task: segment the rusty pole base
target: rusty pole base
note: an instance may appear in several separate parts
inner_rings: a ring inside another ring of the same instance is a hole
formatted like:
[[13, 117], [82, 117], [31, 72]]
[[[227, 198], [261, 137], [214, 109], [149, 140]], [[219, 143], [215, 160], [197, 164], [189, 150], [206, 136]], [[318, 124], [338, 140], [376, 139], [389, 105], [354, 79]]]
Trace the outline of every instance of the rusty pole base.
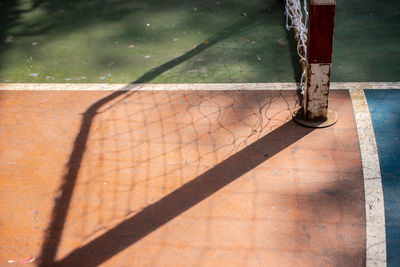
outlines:
[[322, 121], [320, 120], [305, 120], [304, 115], [303, 109], [300, 109], [294, 113], [293, 116], [294, 121], [303, 126], [304, 126], [312, 128], [323, 128], [331, 126], [337, 122], [338, 117], [336, 112], [328, 108], [328, 112], [327, 119]]

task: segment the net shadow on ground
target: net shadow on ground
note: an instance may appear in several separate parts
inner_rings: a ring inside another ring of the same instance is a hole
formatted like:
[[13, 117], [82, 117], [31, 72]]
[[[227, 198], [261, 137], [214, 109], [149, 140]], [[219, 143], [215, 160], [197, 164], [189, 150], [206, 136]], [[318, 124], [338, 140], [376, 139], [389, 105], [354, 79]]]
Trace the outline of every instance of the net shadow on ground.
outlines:
[[[253, 14], [249, 14], [241, 20], [222, 31], [209, 38], [185, 54], [151, 70], [122, 90], [115, 92], [91, 105], [83, 115], [80, 130], [74, 142], [73, 150], [68, 161], [66, 173], [63, 179], [63, 183], [60, 189], [60, 196], [56, 199], [51, 221], [47, 230], [40, 256], [41, 266], [54, 265], [56, 256], [60, 243], [64, 226], [66, 221], [71, 202], [72, 197], [87, 145], [94, 119], [98, 114], [100, 109], [117, 99], [122, 98], [112, 105], [115, 105], [134, 94], [136, 89], [141, 87], [135, 84], [147, 83], [166, 71], [197, 55], [208, 48], [229, 37], [235, 30], [244, 29], [259, 19], [264, 15], [261, 11]], [[174, 214], [167, 214], [163, 221], [171, 219]], [[204, 174], [200, 180], [208, 181], [210, 177]], [[194, 203], [201, 201], [198, 196], [191, 201]], [[135, 243], [135, 238], [134, 238], [124, 245]], [[180, 192], [177, 197], [182, 197]], [[180, 210], [186, 209], [181, 206]], [[101, 261], [112, 255], [108, 254], [108, 256]], [[123, 248], [120, 246], [118, 250]]]
[[[261, 262], [288, 253], [297, 259], [293, 262], [304, 264], [314, 257], [324, 266], [336, 266], [343, 262], [348, 266], [359, 266], [365, 259], [363, 236], [363, 202], [358, 199], [362, 190], [360, 164], [355, 164], [358, 153], [343, 156], [333, 150], [327, 156], [331, 160], [321, 157], [321, 139], [331, 140], [334, 135], [346, 136], [350, 133], [345, 129], [314, 131], [296, 125], [290, 118], [294, 102], [294, 91], [171, 91], [138, 91], [128, 97], [115, 99], [99, 109], [91, 127], [72, 198], [56, 259], [47, 265], [66, 266], [96, 266], [102, 264], [118, 266], [118, 259], [140, 266], [137, 258], [142, 258], [143, 265], [165, 266], [161, 262], [179, 260], [193, 254], [187, 251], [196, 251], [195, 256], [190, 258], [191, 262], [210, 262], [210, 255], [220, 255], [221, 251], [248, 254], [262, 266]], [[344, 143], [327, 141], [326, 146], [349, 151], [357, 150], [358, 142]], [[226, 204], [239, 202], [237, 212], [225, 212]], [[183, 244], [178, 259], [167, 255]], [[316, 156], [320, 157], [318, 166], [307, 165]], [[235, 229], [231, 237], [221, 225]], [[272, 203], [277, 203], [276, 212], [271, 212]], [[194, 237], [186, 233], [191, 230]]]
[[85, 266], [96, 266], [104, 262], [165, 224], [240, 177], [244, 174], [266, 161], [298, 140], [313, 131], [309, 128], [303, 128], [299, 126], [292, 121], [288, 122], [257, 141], [236, 153], [225, 160], [156, 202], [148, 206], [130, 218], [123, 221], [97, 238], [82, 246], [73, 251], [61, 260], [56, 262], [55, 265], [66, 266], [72, 266], [84, 261]]

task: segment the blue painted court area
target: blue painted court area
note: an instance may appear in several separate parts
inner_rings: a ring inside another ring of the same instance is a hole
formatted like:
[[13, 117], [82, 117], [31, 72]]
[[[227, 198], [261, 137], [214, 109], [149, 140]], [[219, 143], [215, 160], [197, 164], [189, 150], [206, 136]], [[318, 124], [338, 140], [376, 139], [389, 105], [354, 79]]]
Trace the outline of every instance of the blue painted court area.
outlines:
[[388, 266], [400, 266], [400, 90], [364, 90], [367, 100], [371, 115], [379, 153], [380, 162], [384, 195], [385, 209], [386, 232], [387, 246], [387, 254]]

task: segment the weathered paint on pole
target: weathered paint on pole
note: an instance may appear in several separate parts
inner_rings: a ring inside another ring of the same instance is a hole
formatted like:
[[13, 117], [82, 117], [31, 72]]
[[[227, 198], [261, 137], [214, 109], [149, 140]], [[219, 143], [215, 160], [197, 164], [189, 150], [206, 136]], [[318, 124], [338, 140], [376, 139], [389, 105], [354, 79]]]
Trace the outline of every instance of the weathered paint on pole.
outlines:
[[307, 86], [306, 84], [307, 92], [307, 107], [306, 120], [325, 120], [327, 117], [329, 90], [330, 64], [308, 64], [307, 69]]

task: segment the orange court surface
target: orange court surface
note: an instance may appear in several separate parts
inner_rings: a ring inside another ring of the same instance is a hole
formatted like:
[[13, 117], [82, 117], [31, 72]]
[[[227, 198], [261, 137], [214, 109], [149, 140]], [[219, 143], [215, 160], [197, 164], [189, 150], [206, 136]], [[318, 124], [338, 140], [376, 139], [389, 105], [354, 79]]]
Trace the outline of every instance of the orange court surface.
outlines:
[[45, 91], [17, 90], [1, 91], [0, 146], [2, 166], [0, 174], [1, 200], [0, 265], [22, 265], [30, 261], [41, 266], [318, 266], [363, 266], [366, 261], [366, 221], [363, 176], [358, 135], [349, 90], [335, 90], [331, 92], [330, 107], [338, 113], [339, 120], [334, 126], [321, 129], [304, 128], [292, 121], [292, 112], [298, 109], [296, 90], [227, 90], [161, 91], [131, 89], [126, 91]]
[[136, 1], [114, 0], [0, 0], [0, 267], [38, 266], [43, 267], [350, 267], [400, 267], [400, 0], [250, 0], [156, 0]]

